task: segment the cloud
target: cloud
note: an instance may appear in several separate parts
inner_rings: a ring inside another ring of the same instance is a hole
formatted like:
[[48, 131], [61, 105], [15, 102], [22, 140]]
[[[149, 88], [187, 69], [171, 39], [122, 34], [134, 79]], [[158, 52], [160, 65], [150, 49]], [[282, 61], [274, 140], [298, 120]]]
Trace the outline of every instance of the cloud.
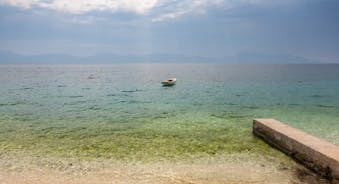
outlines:
[[153, 22], [158, 22], [170, 19], [174, 19], [187, 14], [199, 14], [206, 12], [207, 9], [211, 7], [220, 7], [226, 9], [226, 10], [235, 7], [243, 5], [253, 4], [272, 3], [272, 1], [266, 0], [0, 0], [0, 5], [8, 5], [28, 9], [36, 7], [46, 9], [65, 12], [72, 14], [81, 14], [98, 11], [104, 11], [113, 13], [120, 12], [127, 12], [149, 16]]
[[107, 11], [116, 12], [120, 11], [133, 12], [140, 14], [143, 14], [147, 12], [151, 9], [157, 4], [157, 0], [71, 0], [73, 1], [67, 0], [0, 0], [0, 4], [15, 6], [23, 8], [31, 8], [35, 6], [37, 7], [44, 8], [76, 14], [80, 14], [93, 11]]
[[224, 4], [225, 0], [182, 0], [180, 1], [162, 1], [158, 7], [161, 9], [161, 12], [152, 19], [153, 22], [159, 22], [168, 19], [173, 19], [181, 16], [186, 14], [195, 13], [204, 13], [207, 7], [216, 6]]
[[23, 8], [30, 8], [33, 3], [37, 3], [36, 2], [35, 0], [30, 1], [28, 0], [0, 0], [0, 4], [10, 5], [11, 6], [15, 6]]

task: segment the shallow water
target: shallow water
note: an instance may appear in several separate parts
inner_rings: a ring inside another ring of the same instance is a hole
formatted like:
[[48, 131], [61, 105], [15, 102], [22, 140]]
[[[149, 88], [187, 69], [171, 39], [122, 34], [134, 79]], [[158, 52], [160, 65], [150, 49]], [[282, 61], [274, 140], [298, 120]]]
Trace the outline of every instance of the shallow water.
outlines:
[[[274, 118], [339, 145], [339, 65], [218, 65], [178, 64], [174, 65], [154, 64], [132, 64], [124, 65], [0, 65], [0, 154], [21, 154], [41, 157], [50, 156], [96, 158], [108, 158], [132, 160], [175, 159], [191, 158], [201, 155], [210, 155], [247, 152], [270, 155], [276, 154], [265, 144], [251, 135], [251, 125], [253, 118]], [[177, 77], [177, 85], [170, 87], [162, 87], [160, 81], [169, 77]]]

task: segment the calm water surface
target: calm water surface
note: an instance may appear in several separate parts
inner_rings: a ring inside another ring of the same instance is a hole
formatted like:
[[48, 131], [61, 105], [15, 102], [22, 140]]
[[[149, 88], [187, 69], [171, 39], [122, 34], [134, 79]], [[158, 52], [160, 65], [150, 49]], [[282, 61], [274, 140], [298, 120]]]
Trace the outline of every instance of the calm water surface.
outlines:
[[[0, 153], [13, 154], [22, 153], [35, 156], [96, 157], [123, 159], [167, 158], [188, 157], [194, 155], [213, 155], [221, 153], [248, 152], [272, 154], [267, 146], [251, 135], [251, 123], [253, 118], [275, 118], [339, 145], [339, 65], [209, 65], [187, 64], [168, 65], [162, 64], [133, 64], [125, 65], [0, 65]], [[177, 85], [170, 87], [162, 87], [160, 81], [169, 77], [177, 77]]]

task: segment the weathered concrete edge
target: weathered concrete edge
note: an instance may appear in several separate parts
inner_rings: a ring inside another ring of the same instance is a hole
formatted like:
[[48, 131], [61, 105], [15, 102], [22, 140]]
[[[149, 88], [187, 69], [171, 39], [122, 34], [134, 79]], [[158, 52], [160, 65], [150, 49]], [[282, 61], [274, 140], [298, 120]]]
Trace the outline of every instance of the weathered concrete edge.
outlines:
[[[261, 138], [265, 141], [272, 146], [277, 148], [306, 166], [307, 167], [323, 176], [332, 180], [336, 183], [339, 183], [339, 160], [338, 158], [339, 148], [333, 145], [328, 149], [330, 143], [324, 141], [314, 137], [299, 130], [293, 128], [276, 120], [272, 119], [253, 119], [253, 134]], [[325, 144], [324, 147], [326, 149], [317, 149], [313, 146], [318, 144]], [[334, 151], [335, 156], [333, 158], [332, 156]], [[309, 139], [313, 142], [307, 141]], [[329, 150], [330, 154], [327, 153]]]

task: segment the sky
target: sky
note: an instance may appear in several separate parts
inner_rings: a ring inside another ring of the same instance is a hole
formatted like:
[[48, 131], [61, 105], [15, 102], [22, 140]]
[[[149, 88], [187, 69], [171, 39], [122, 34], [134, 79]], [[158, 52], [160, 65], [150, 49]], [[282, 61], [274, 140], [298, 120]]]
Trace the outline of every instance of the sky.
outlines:
[[247, 53], [297, 56], [326, 63], [326, 62], [339, 63], [339, 0], [199, 0], [0, 0], [0, 49], [23, 55], [52, 54], [68, 54], [76, 56], [87, 56], [99, 54], [135, 55], [162, 54], [187, 55], [209, 57], [221, 57]]

